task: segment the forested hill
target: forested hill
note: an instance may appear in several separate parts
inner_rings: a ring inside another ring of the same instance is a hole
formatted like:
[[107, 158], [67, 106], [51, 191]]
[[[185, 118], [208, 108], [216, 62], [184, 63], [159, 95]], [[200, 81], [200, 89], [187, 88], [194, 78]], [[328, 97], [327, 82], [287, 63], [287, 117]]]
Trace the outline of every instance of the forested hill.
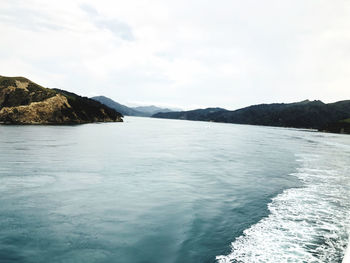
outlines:
[[263, 104], [251, 106], [233, 111], [217, 108], [212, 108], [188, 111], [177, 112], [159, 113], [152, 116], [156, 118], [182, 119], [189, 120], [211, 121], [218, 122], [244, 124], [302, 128], [326, 129], [327, 125], [338, 122], [342, 120], [350, 118], [350, 100], [342, 101], [326, 104], [321, 101], [312, 101], [307, 100], [295, 103], [285, 103]]

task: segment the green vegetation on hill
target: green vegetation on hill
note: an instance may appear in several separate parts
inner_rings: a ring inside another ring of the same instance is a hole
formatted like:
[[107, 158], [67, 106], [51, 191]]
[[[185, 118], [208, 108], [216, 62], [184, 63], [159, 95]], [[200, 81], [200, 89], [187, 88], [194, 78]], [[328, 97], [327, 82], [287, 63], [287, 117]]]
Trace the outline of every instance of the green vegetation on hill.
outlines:
[[342, 101], [334, 103], [326, 104], [320, 101], [311, 101], [307, 100], [302, 102], [285, 104], [284, 103], [276, 104], [266, 104], [256, 105], [232, 111], [221, 109], [212, 110], [211, 108], [207, 109], [189, 111], [162, 113], [155, 114], [153, 117], [158, 118], [182, 119], [189, 120], [209, 121], [229, 123], [246, 124], [285, 127], [306, 128], [310, 128], [323, 130], [327, 131], [327, 125], [350, 117], [350, 101]]
[[206, 109], [198, 109], [189, 111], [171, 112], [161, 112], [154, 115], [152, 117], [159, 118], [180, 119], [185, 120], [189, 120], [210, 121], [216, 121], [215, 119], [217, 115], [222, 113], [227, 112], [227, 110], [220, 108], [208, 108]]
[[90, 99], [86, 97], [82, 97], [76, 94], [63, 90], [57, 89], [53, 89], [57, 92], [67, 97], [69, 105], [75, 110], [72, 112], [68, 109], [64, 109], [64, 113], [68, 115], [72, 118], [76, 116], [84, 122], [93, 122], [108, 121], [105, 119], [110, 119], [120, 121], [123, 116], [122, 114], [107, 106], [97, 101]]
[[350, 118], [347, 119], [339, 121], [341, 122], [339, 123], [349, 123], [350, 125]]
[[337, 122], [333, 122], [328, 124], [320, 130], [322, 130], [328, 132], [339, 133], [346, 134], [350, 134], [350, 118], [342, 120], [341, 120]]

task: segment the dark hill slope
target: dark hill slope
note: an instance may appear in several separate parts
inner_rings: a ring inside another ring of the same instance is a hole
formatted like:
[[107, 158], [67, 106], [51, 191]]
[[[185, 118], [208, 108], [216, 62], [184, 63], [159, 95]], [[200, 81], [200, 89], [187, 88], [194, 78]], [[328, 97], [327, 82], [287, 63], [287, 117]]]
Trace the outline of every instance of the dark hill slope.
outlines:
[[152, 117], [161, 118], [167, 118], [180, 119], [195, 120], [210, 121], [232, 123], [259, 125], [285, 127], [308, 128], [321, 129], [330, 123], [349, 118], [350, 116], [350, 101], [342, 101], [330, 104], [326, 104], [320, 101], [309, 101], [307, 100], [302, 102], [286, 104], [264, 104], [251, 106], [234, 111], [219, 110], [214, 112], [203, 110], [199, 110], [183, 112], [163, 113], [156, 114]]
[[321, 131], [323, 131], [335, 133], [350, 134], [350, 118], [348, 119], [342, 120], [340, 121], [327, 124], [326, 126], [321, 129]]
[[216, 117], [220, 114], [226, 112], [227, 112], [227, 110], [220, 108], [208, 108], [206, 109], [199, 109], [187, 111], [171, 112], [161, 112], [153, 115], [152, 117], [157, 118], [178, 119], [185, 120], [189, 120], [210, 121], [215, 121]]
[[111, 122], [122, 121], [122, 115], [114, 110], [107, 107], [96, 101], [65, 91], [45, 88], [23, 77], [8, 77], [0, 76], [0, 123], [13, 124], [74, 124], [96, 122]]

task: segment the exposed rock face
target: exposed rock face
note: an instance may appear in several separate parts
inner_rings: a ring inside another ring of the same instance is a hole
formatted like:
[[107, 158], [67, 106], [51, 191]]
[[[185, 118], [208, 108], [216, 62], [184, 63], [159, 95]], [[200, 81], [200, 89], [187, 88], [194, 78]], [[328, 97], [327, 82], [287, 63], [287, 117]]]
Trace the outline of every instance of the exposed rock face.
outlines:
[[114, 110], [107, 107], [93, 100], [76, 95], [76, 94], [63, 91], [44, 88], [34, 83], [27, 79], [20, 77], [6, 77], [0, 76], [0, 123], [11, 124], [74, 124], [96, 122], [118, 122], [122, 121], [122, 115]]

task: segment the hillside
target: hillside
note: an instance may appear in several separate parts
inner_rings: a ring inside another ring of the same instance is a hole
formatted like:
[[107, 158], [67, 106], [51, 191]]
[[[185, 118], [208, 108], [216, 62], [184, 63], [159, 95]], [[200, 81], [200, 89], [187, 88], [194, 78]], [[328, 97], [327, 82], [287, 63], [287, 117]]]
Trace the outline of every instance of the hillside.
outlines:
[[340, 121], [331, 123], [322, 128], [321, 131], [336, 133], [346, 134], [350, 134], [350, 117], [349, 119], [341, 120]]
[[100, 103], [90, 99], [76, 95], [76, 94], [61, 90], [45, 88], [23, 77], [8, 77], [0, 76], [0, 123], [11, 124], [75, 124], [97, 122], [122, 122], [122, 115], [114, 110]]
[[119, 103], [107, 97], [103, 96], [97, 96], [90, 98], [101, 103], [117, 111], [126, 116], [142, 116], [140, 117], [150, 116], [150, 115], [145, 113], [126, 106]]
[[159, 113], [152, 116], [156, 118], [162, 118], [181, 119], [192, 120], [211, 121], [229, 123], [246, 124], [272, 126], [287, 127], [303, 128], [326, 129], [327, 125], [350, 117], [350, 101], [342, 101], [334, 103], [326, 104], [320, 101], [311, 101], [307, 100], [301, 102], [285, 104], [286, 103], [272, 104], [266, 104], [256, 105], [240, 109], [234, 111], [220, 110], [213, 111], [209, 109], [189, 111], [165, 113]]
[[152, 117], [157, 118], [178, 119], [185, 120], [189, 120], [210, 121], [215, 121], [215, 119], [218, 113], [221, 113], [226, 112], [228, 111], [222, 108], [208, 108], [206, 109], [199, 109], [187, 111], [171, 112], [161, 112], [154, 115]]

